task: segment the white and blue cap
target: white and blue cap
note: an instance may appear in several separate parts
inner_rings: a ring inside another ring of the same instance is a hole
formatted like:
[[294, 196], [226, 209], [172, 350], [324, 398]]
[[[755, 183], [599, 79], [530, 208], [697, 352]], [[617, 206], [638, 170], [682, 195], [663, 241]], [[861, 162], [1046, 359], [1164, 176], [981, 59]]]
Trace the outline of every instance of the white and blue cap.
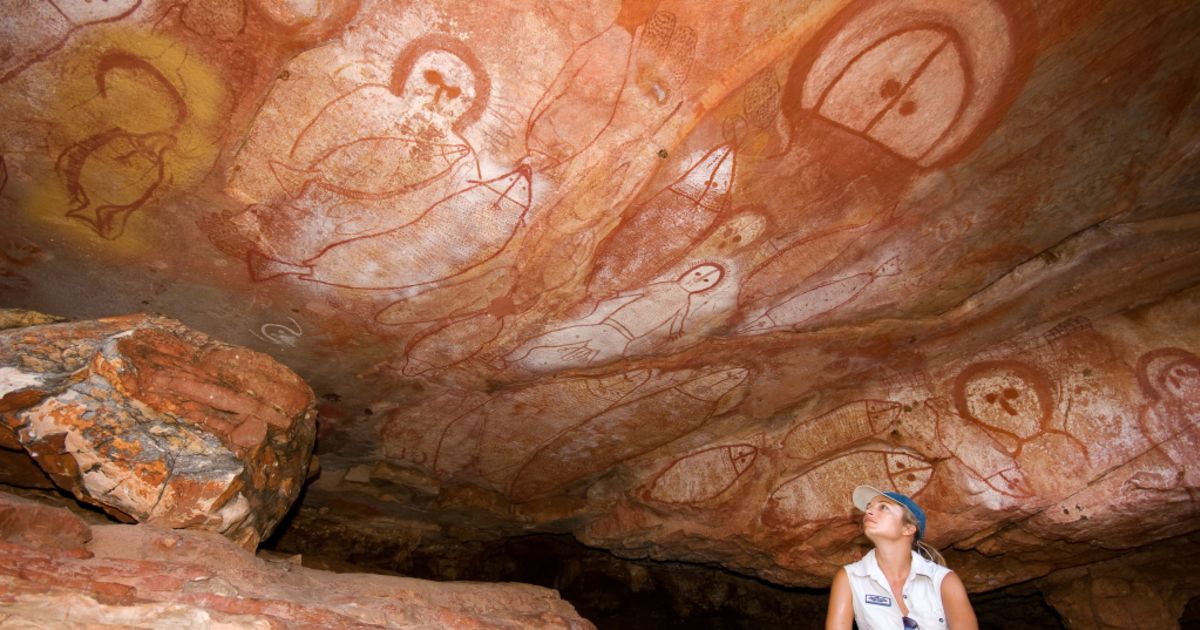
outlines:
[[878, 496], [883, 496], [903, 506], [912, 516], [917, 526], [916, 540], [922, 540], [926, 526], [926, 515], [920, 506], [908, 496], [897, 492], [885, 492], [870, 486], [860, 485], [853, 490], [852, 499], [854, 506], [864, 512], [872, 499]]

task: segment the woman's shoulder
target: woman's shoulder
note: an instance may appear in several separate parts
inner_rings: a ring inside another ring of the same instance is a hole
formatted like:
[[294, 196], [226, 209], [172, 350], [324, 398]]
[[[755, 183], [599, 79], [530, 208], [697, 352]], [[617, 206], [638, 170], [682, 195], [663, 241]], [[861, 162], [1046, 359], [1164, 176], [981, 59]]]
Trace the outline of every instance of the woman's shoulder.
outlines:
[[926, 575], [933, 579], [939, 585], [946, 576], [953, 572], [950, 568], [929, 559], [914, 551], [913, 558], [913, 570], [920, 574]]

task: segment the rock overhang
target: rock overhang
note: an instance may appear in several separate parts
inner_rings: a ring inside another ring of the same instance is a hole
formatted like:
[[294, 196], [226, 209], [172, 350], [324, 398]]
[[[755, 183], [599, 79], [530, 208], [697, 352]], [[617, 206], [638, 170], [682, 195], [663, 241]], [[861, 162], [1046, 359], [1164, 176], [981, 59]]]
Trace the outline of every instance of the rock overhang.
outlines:
[[4, 302], [82, 318], [155, 309], [220, 338], [268, 352], [310, 381], [321, 399], [318, 444], [330, 475], [304, 499], [353, 516], [457, 524], [476, 517], [496, 531], [561, 530], [626, 554], [713, 562], [788, 584], [821, 585], [860, 545], [845, 489], [861, 480], [909, 491], [930, 508], [934, 543], [1027, 561], [996, 579], [968, 554], [961, 570], [980, 589], [1075, 563], [1081, 545], [1104, 552], [1189, 532], [1196, 465], [1196, 242], [1196, 9], [1185, 2], [1138, 8], [1112, 2], [880, 0], [781, 5], [593, 2], [586, 11], [541, 2], [508, 7], [342, 2], [317, 5], [247, 1], [235, 12], [198, 0], [181, 5], [141, 0], [78, 12], [22, 12], [5, 23], [18, 42], [1, 68], [0, 201], [6, 224], [0, 281]]

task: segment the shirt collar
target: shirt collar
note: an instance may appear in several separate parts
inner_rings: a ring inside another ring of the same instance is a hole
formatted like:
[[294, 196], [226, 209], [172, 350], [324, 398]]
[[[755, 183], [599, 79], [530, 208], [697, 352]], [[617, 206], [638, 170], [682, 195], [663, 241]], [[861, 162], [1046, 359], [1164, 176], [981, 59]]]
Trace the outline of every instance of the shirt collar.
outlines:
[[[862, 577], [871, 576], [883, 584], [888, 583], [876, 560], [875, 549], [871, 549], [864, 557], [862, 562], [855, 569], [855, 575]], [[912, 556], [909, 580], [911, 580], [913, 575], [922, 575], [933, 578], [933, 563], [923, 557], [914, 550]]]

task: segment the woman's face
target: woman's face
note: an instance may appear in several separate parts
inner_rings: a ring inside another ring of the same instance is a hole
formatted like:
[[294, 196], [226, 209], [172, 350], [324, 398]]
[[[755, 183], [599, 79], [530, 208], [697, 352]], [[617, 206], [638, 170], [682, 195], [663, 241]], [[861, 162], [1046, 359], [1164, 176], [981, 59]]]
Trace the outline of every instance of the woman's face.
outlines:
[[874, 541], [881, 539], [898, 539], [907, 536], [915, 536], [916, 526], [905, 522], [903, 507], [883, 496], [875, 496], [868, 505], [863, 518], [863, 529], [868, 538]]

